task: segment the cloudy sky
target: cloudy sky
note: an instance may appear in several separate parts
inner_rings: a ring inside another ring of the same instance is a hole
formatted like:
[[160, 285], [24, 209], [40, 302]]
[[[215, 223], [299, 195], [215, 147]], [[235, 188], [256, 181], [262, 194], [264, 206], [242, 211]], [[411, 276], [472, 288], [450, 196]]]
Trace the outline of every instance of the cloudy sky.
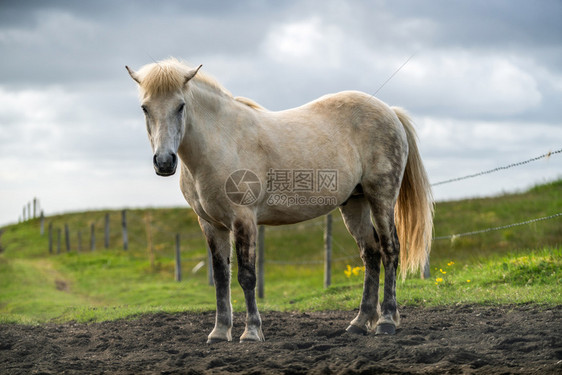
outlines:
[[[152, 157], [137, 96], [136, 86], [124, 69], [125, 64], [137, 69], [147, 63], [172, 56], [200, 65], [235, 95], [249, 97], [273, 111], [296, 106], [331, 92], [353, 89], [373, 94], [388, 103], [408, 108], [417, 125], [422, 153], [431, 181], [436, 182], [520, 161], [562, 148], [562, 1], [522, 1], [264, 1], [8, 1], [0, 1], [0, 225], [19, 220], [23, 205], [36, 196], [47, 214], [88, 209], [184, 205], [177, 179], [156, 177], [151, 164]], [[562, 154], [484, 177], [434, 187], [436, 200], [496, 194], [503, 191], [515, 191], [562, 176]], [[408, 63], [382, 88], [382, 84], [413, 54]]]

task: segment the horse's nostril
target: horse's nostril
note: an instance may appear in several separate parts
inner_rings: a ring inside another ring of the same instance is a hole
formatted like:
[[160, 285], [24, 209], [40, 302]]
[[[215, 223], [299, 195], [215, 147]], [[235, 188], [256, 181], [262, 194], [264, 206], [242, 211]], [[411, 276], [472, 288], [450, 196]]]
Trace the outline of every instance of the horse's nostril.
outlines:
[[177, 166], [177, 155], [174, 153], [164, 153], [162, 154], [158, 153], [153, 156], [153, 164], [157, 174], [163, 176], [169, 176], [174, 174]]

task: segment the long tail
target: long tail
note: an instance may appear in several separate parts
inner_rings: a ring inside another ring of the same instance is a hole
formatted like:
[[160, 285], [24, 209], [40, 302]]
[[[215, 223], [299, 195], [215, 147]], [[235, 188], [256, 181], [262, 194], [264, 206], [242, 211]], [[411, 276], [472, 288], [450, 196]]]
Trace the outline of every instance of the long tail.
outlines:
[[406, 131], [409, 149], [407, 162], [395, 210], [395, 219], [398, 236], [401, 245], [400, 260], [401, 277], [405, 278], [408, 271], [414, 272], [419, 268], [423, 269], [430, 252], [432, 235], [434, 206], [431, 188], [426, 171], [423, 165], [417, 145], [417, 136], [411, 120], [404, 110], [396, 107], [392, 107]]

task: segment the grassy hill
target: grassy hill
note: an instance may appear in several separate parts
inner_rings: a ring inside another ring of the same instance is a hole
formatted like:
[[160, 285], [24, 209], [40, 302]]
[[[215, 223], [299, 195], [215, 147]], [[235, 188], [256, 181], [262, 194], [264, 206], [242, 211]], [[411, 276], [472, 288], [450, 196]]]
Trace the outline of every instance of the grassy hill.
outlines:
[[[61, 215], [45, 218], [45, 233], [41, 236], [39, 219], [3, 228], [0, 242], [0, 321], [35, 322], [50, 320], [102, 320], [155, 311], [214, 310], [214, 289], [207, 283], [206, 266], [195, 273], [190, 271], [206, 258], [206, 248], [194, 213], [186, 208], [127, 210], [129, 249], [123, 250], [120, 211], [98, 211]], [[432, 279], [423, 281], [413, 274], [397, 288], [400, 304], [447, 304], [461, 302], [496, 303], [514, 302], [561, 303], [562, 235], [562, 217], [472, 236], [433, 241], [431, 257]], [[290, 226], [266, 228], [266, 297], [260, 303], [260, 308], [281, 310], [352, 309], [358, 306], [361, 293], [362, 274], [357, 248], [336, 210], [334, 214], [333, 287], [323, 289], [323, 218]], [[562, 179], [521, 193], [487, 198], [438, 203], [436, 207], [435, 237], [444, 236], [506, 225], [562, 212]], [[180, 234], [183, 282], [174, 282], [174, 254], [176, 234]], [[235, 280], [236, 263], [233, 268], [233, 303], [235, 310], [243, 310], [243, 293]], [[110, 221], [109, 248], [104, 247], [104, 224], [107, 213]], [[64, 225], [69, 227], [70, 252], [65, 248]], [[49, 253], [48, 226], [52, 225], [53, 253]], [[90, 232], [93, 224], [96, 250], [90, 251]], [[59, 229], [61, 234], [59, 254], [57, 248]], [[344, 273], [349, 266], [353, 272]]]

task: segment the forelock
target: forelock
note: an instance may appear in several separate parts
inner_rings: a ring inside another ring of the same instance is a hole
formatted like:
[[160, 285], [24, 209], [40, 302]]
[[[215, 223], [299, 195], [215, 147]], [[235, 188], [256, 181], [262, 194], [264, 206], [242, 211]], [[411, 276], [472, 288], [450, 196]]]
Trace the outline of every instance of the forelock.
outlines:
[[140, 86], [145, 95], [149, 96], [169, 93], [181, 90], [183, 88], [185, 81], [186, 67], [177, 60], [175, 59], [169, 59], [163, 61], [146, 65], [139, 70], [139, 74], [141, 82]]

